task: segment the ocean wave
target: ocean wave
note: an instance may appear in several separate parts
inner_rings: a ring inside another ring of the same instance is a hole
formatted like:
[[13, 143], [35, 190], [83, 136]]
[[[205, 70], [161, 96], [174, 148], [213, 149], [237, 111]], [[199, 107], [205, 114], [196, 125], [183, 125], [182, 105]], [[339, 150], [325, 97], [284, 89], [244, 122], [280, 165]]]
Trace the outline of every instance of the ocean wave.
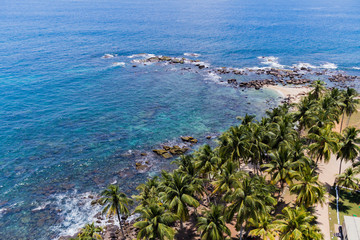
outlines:
[[139, 54], [134, 54], [127, 57], [130, 58], [147, 58], [154, 57], [157, 55], [145, 53], [141, 53]]
[[302, 68], [318, 68], [318, 67], [313, 65], [309, 63], [300, 62], [300, 63], [295, 64], [291, 65], [295, 68], [301, 69]]
[[360, 70], [360, 67], [352, 67], [352, 69], [356, 70]]
[[9, 208], [0, 208], [0, 218], [4, 216], [9, 210]]
[[221, 76], [220, 76], [213, 72], [208, 72], [205, 76], [205, 80], [207, 80], [212, 81], [217, 83], [221, 83], [220, 80], [221, 80]]
[[105, 59], [112, 58], [113, 58], [117, 55], [115, 54], [104, 54], [101, 58]]
[[31, 211], [36, 212], [34, 211], [39, 211], [45, 209], [50, 203], [48, 200], [47, 202], [40, 204], [36, 207], [31, 210]]
[[322, 64], [318, 67], [320, 68], [329, 69], [337, 69], [337, 65], [333, 63], [328, 62], [326, 63]]
[[192, 62], [190, 63], [197, 66], [201, 65], [206, 66], [204, 67], [209, 68], [211, 64], [206, 62], [199, 61], [197, 62]]
[[[56, 209], [62, 210], [59, 213], [61, 219], [63, 219], [60, 223], [52, 227], [52, 230], [58, 233], [58, 237], [63, 236], [72, 236], [75, 234], [87, 223], [95, 222], [97, 218], [93, 217], [102, 210], [100, 205], [92, 205], [91, 203], [94, 199], [89, 196], [94, 196], [95, 194], [90, 192], [79, 194], [76, 191], [72, 193], [57, 194], [53, 196], [55, 203], [54, 202]], [[104, 219], [99, 225], [105, 225], [105, 220]]]
[[262, 64], [267, 65], [270, 67], [277, 68], [285, 68], [285, 66], [281, 64], [280, 64], [278, 60], [279, 60], [278, 57], [271, 56], [267, 57], [263, 56], [261, 56], [257, 58], [261, 61]]
[[116, 67], [121, 66], [121, 67], [125, 66], [125, 63], [123, 62], [115, 62], [111, 64], [113, 65], [111, 66]]
[[195, 53], [184, 53], [185, 56], [197, 57], [201, 56], [201, 54]]

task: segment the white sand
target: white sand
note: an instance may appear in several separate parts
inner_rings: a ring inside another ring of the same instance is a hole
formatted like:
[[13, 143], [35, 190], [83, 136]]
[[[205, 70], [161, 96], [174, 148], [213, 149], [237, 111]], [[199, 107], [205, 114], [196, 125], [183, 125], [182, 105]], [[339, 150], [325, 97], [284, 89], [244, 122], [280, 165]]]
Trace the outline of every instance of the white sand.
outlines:
[[281, 97], [285, 98], [290, 96], [291, 98], [291, 102], [294, 103], [298, 102], [302, 96], [309, 92], [311, 89], [310, 87], [306, 86], [298, 86], [296, 87], [292, 86], [270, 85], [263, 88], [268, 89], [269, 89], [277, 92]]

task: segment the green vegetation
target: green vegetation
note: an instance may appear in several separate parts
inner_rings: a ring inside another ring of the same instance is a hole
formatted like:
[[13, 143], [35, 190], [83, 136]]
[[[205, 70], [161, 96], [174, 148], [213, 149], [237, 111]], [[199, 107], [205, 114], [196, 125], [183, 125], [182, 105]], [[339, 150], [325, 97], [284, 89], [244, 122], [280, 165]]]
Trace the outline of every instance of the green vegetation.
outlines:
[[[355, 216], [360, 217], [360, 193], [358, 192], [344, 191], [346, 190], [342, 189], [340, 190], [339, 203], [339, 212], [341, 223], [342, 223], [344, 216]], [[335, 225], [337, 225], [336, 201], [335, 196], [335, 191], [333, 190], [330, 192], [331, 194], [329, 210], [330, 228], [333, 233], [337, 231], [337, 229], [335, 229]], [[335, 239], [337, 238], [332, 238]]]
[[[273, 239], [277, 238], [286, 240], [309, 239], [323, 239], [312, 211], [314, 204], [324, 203], [325, 187], [318, 181], [317, 162], [322, 161], [327, 162], [332, 154], [337, 154], [338, 160], [353, 161], [359, 152], [357, 145], [359, 131], [348, 127], [342, 135], [333, 131], [336, 123], [344, 122], [344, 117], [356, 113], [356, 91], [349, 89], [342, 91], [337, 89], [327, 90], [323, 82], [316, 80], [313, 84], [313, 90], [296, 105], [284, 104], [266, 112], [267, 116], [258, 121], [253, 116], [245, 115], [238, 126], [232, 126], [219, 137], [217, 147], [204, 146], [190, 155], [182, 156], [173, 162], [179, 167], [171, 173], [162, 170], [161, 176], [150, 179], [145, 183], [138, 186], [139, 195], [131, 196], [138, 204], [134, 212], [140, 214], [134, 226], [137, 230], [137, 239], [174, 239], [179, 234], [185, 234], [186, 230], [184, 223], [198, 230], [201, 239], [218, 240], [229, 238], [231, 234], [229, 228], [236, 229], [238, 238], [253, 236], [262, 239]], [[111, 185], [102, 192], [103, 197], [99, 202], [104, 205], [104, 212], [117, 215], [122, 230], [120, 214], [129, 215], [128, 207], [132, 201], [115, 186]], [[348, 187], [356, 188], [358, 184], [351, 169], [338, 177], [337, 184]], [[281, 197], [287, 187], [296, 197], [296, 204], [284, 203]], [[252, 166], [252, 171], [242, 169], [246, 166]], [[347, 195], [341, 190], [343, 201]]]

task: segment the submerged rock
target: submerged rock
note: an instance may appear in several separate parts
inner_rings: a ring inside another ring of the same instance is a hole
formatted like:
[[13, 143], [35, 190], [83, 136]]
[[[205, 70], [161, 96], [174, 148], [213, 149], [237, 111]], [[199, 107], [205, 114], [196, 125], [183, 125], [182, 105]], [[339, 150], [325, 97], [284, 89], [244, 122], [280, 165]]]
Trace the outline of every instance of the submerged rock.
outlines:
[[153, 151], [153, 152], [159, 155], [163, 155], [163, 154], [167, 153], [167, 151], [162, 149], [155, 149], [151, 151]]

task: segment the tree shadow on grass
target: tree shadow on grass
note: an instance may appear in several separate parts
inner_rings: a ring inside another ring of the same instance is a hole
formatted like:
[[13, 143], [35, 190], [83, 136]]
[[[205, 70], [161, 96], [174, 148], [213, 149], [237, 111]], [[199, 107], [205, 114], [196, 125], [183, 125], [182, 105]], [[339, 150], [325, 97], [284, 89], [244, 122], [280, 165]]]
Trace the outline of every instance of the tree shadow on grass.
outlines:
[[[339, 203], [339, 211], [344, 213], [347, 214], [348, 214], [348, 213], [351, 208], [351, 207], [345, 204], [344, 203], [344, 202], [340, 200]], [[331, 204], [329, 204], [332, 209], [336, 210], [336, 199], [335, 199], [331, 202], [329, 203]]]

